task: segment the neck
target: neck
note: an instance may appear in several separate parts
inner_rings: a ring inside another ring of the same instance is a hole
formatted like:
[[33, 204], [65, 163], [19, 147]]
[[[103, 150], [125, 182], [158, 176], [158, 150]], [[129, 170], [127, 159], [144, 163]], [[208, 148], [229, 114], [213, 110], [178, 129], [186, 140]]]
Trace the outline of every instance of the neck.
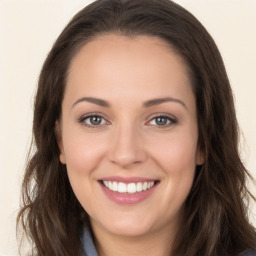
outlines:
[[164, 230], [153, 232], [149, 234], [138, 236], [122, 236], [110, 233], [108, 231], [100, 229], [100, 230], [92, 225], [95, 237], [95, 245], [97, 249], [99, 256], [126, 256], [130, 255], [137, 256], [145, 255], [150, 256], [170, 256], [171, 254], [172, 247], [176, 232], [171, 232], [168, 226], [168, 230]]

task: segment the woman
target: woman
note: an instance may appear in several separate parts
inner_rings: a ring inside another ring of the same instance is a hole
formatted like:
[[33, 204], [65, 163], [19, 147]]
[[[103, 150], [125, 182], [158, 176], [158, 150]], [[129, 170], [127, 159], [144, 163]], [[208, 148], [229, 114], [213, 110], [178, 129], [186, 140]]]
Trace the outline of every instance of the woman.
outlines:
[[188, 12], [176, 4], [167, 0], [98, 0], [80, 11], [67, 26], [56, 41], [45, 62], [40, 76], [35, 103], [33, 128], [35, 149], [28, 163], [23, 184], [23, 207], [17, 217], [34, 245], [34, 255], [178, 255], [182, 256], [255, 255], [255, 228], [248, 222], [246, 201], [251, 195], [245, 186], [248, 174], [239, 157], [238, 150], [238, 128], [231, 89], [220, 54], [213, 40], [200, 23]]

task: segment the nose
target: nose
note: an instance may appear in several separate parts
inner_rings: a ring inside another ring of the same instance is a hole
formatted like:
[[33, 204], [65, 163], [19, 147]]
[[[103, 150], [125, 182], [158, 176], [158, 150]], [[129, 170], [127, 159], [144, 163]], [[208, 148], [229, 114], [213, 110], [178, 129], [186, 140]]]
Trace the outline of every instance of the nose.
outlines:
[[140, 131], [134, 127], [130, 125], [123, 125], [122, 127], [120, 126], [115, 129], [111, 143], [109, 153], [109, 160], [113, 163], [120, 166], [121, 168], [125, 168], [127, 169], [133, 165], [143, 163], [147, 159], [147, 155], [143, 141], [142, 135]]

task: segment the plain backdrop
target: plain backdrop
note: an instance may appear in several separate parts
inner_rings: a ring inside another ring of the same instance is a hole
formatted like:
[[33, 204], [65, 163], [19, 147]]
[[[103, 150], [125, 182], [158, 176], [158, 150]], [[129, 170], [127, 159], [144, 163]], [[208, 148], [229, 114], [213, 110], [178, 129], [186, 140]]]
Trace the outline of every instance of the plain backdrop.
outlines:
[[[39, 73], [43, 62], [54, 41], [67, 23], [76, 12], [92, 1], [80, 0], [0, 0], [0, 256], [18, 255], [15, 228], [15, 218], [19, 207], [20, 187], [27, 152], [30, 144], [31, 135], [33, 99]], [[216, 41], [224, 60], [234, 93], [238, 119], [243, 133], [241, 140], [240, 150], [244, 161], [249, 171], [256, 177], [256, 102], [255, 98], [256, 92], [256, 17], [255, 13], [256, 7], [256, 0], [175, 0], [189, 10], [202, 22]], [[256, 213], [256, 207], [252, 203], [251, 208], [252, 212]], [[256, 220], [252, 213], [251, 220], [255, 226]], [[250, 186], [255, 194], [255, 186], [251, 182]]]

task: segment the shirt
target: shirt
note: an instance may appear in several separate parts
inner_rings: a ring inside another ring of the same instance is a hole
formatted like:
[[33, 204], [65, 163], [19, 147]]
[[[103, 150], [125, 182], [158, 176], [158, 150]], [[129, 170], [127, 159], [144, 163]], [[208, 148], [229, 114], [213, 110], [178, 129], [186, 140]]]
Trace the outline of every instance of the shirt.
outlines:
[[82, 240], [82, 245], [83, 252], [81, 256], [98, 256], [98, 254], [94, 245], [90, 231], [88, 228], [85, 228], [83, 233]]
[[[90, 231], [88, 228], [85, 228], [84, 231], [82, 238], [83, 250], [83, 252], [81, 256], [98, 256], [98, 254], [94, 245]], [[242, 256], [256, 256], [256, 251], [247, 251], [243, 253]]]

